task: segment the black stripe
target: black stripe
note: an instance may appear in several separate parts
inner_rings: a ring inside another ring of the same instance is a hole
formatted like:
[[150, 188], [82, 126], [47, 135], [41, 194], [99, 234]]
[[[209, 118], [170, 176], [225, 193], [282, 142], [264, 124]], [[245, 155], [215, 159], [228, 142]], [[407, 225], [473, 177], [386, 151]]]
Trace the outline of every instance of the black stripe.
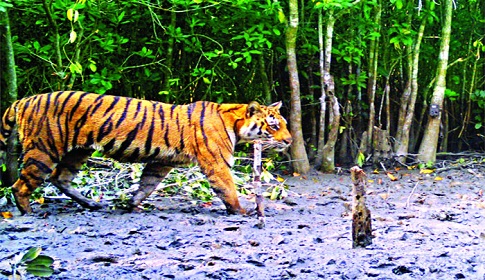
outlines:
[[173, 119], [173, 115], [174, 111], [177, 106], [178, 105], [173, 104], [175, 105], [172, 105], [170, 114], [170, 118]]
[[84, 111], [86, 112], [79, 118], [77, 120], [74, 126], [74, 128], [70, 128], [69, 126], [69, 122], [67, 120], [66, 122], [67, 128], [66, 130], [68, 131], [72, 129], [74, 130], [74, 133], [72, 143], [72, 147], [74, 147], [78, 145], [79, 144], [78, 141], [79, 136], [83, 127], [86, 123], [88, 118], [87, 116], [89, 112], [88, 111]]
[[67, 153], [67, 143], [69, 143], [69, 134], [71, 131], [71, 129], [69, 127], [69, 120], [68, 120], [66, 115], [63, 115], [64, 119], [64, 126], [59, 127], [59, 131], [63, 131], [65, 132], [64, 141], [64, 153]]
[[119, 102], [121, 98], [118, 96], [113, 96], [114, 99], [110, 105], [110, 107], [109, 107], [104, 111], [104, 115], [108, 114], [110, 111], [114, 109], [115, 105]]
[[101, 95], [97, 98], [96, 99], [94, 103], [95, 105], [90, 111], [90, 116], [93, 116], [98, 110], [102, 105], [104, 100]]
[[[152, 120], [150, 124], [150, 127], [147, 133], [147, 138], [145, 142], [145, 154], [149, 154], [151, 149], [153, 136], [154, 130], [154, 124], [155, 122], [152, 117]], [[153, 114], [152, 116], [155, 116], [156, 104], [153, 104], [152, 107], [153, 111], [152, 114]]]
[[94, 144], [94, 140], [93, 131], [90, 131], [87, 136], [85, 145], [86, 147], [90, 147]]
[[[42, 173], [46, 174], [50, 174], [52, 173], [52, 169], [49, 166], [42, 162], [32, 158], [30, 158], [26, 160], [24, 164], [24, 169], [29, 169], [27, 168], [31, 165], [35, 165]], [[39, 178], [41, 177], [36, 177]], [[43, 179], [38, 179], [41, 180]]]
[[140, 111], [141, 107], [141, 101], [139, 100], [137, 100], [137, 105], [134, 116], [133, 115], [133, 119], [136, 119]]
[[113, 149], [115, 142], [116, 144], [116, 139], [114, 138], [110, 140], [107, 144], [103, 146], [103, 151], [107, 152], [111, 150], [112, 150], [112, 147]]
[[[57, 162], [60, 157], [59, 153], [58, 148], [56, 145], [56, 142], [55, 135], [51, 129], [50, 125], [49, 120], [46, 120], [46, 123], [44, 124], [46, 128], [47, 139], [47, 143], [49, 147], [49, 151], [44, 151], [50, 155], [52, 152], [53, 156], [51, 158], [53, 162]], [[54, 157], [55, 159], [55, 160], [53, 159]]]
[[143, 128], [145, 125], [147, 118], [147, 109], [148, 108], [144, 107], [144, 111], [141, 123], [140, 129], [144, 129]]
[[220, 156], [223, 160], [227, 167], [229, 168], [233, 167], [231, 165], [226, 159], [222, 153], [222, 150], [219, 150], [219, 154]]
[[[19, 179], [23, 181], [28, 188], [28, 189], [33, 190], [37, 187], [37, 185], [41, 184], [44, 180], [45, 179], [37, 176], [31, 175], [33, 174], [28, 174], [30, 177], [30, 179], [26, 176], [22, 174], [20, 174]], [[36, 184], [36, 186], [34, 186], [30, 183], [31, 179], [35, 181], [37, 181]]]
[[[71, 121], [77, 112], [77, 110], [81, 105], [83, 102], [83, 98], [90, 93], [84, 92], [80, 94], [81, 95], [77, 97], [77, 101], [75, 105], [71, 108], [70, 117], [69, 115], [69, 120]], [[69, 97], [73, 95], [74, 93], [75, 92], [71, 92], [69, 96]]]
[[165, 145], [168, 147], [170, 147], [169, 139], [168, 136], [170, 127], [168, 124], [165, 130], [164, 137]]
[[194, 110], [196, 106], [196, 103], [192, 103], [188, 105], [187, 113], [189, 121], [191, 121], [191, 118]]
[[161, 120], [161, 129], [163, 132], [165, 121], [165, 116], [164, 112], [165, 113], [163, 109], [163, 106], [159, 105], [159, 111], [158, 109], [159, 116]]
[[145, 162], [149, 162], [153, 160], [159, 155], [161, 150], [160, 147], [156, 147], [154, 150], [154, 152], [149, 155], [150, 156], [145, 157]]
[[57, 95], [56, 99], [62, 100], [61, 99], [62, 96], [64, 98], [60, 107], [58, 105], [55, 109], [59, 108], [59, 111], [55, 110], [54, 114], [63, 114], [67, 105], [67, 104], [71, 98], [72, 97], [74, 96], [74, 92], [67, 92], [64, 94], [63, 94], [64, 92], [59, 92]]
[[[39, 139], [38, 142], [36, 142], [35, 146], [37, 150], [41, 151], [48, 155], [51, 161], [53, 162], [57, 162], [59, 161], [59, 157], [51, 153], [52, 149], [51, 145], [49, 142], [46, 144], [43, 139]], [[56, 151], [55, 149], [54, 151]]]
[[202, 102], [201, 104], [202, 108], [199, 120], [199, 125], [203, 138], [205, 144], [207, 147], [207, 135], [205, 134], [204, 125], [205, 118], [206, 102]]
[[118, 128], [125, 119], [129, 110], [130, 105], [133, 99], [129, 98], [131, 99], [127, 99], [127, 101], [125, 107], [121, 116], [118, 120], [116, 124], [116, 128]]
[[183, 151], [185, 149], [184, 136], [184, 128], [183, 126], [181, 131], [180, 146], [180, 151]]
[[133, 144], [136, 137], [138, 133], [139, 129], [139, 125], [137, 125], [134, 129], [127, 134], [126, 138], [120, 145], [119, 149], [114, 153], [113, 157], [116, 159], [121, 159], [125, 153], [127, 148], [129, 148], [131, 144]]
[[98, 130], [98, 133], [96, 138], [96, 142], [99, 142], [105, 138], [108, 134], [112, 132], [113, 128], [112, 117], [114, 115], [110, 115], [107, 120], [106, 119]]
[[[224, 133], [225, 131], [227, 141], [225, 141], [226, 143], [226, 148], [230, 151], [232, 152], [234, 148], [234, 145], [238, 142], [234, 143], [233, 143], [230, 135], [226, 127], [224, 127]], [[221, 113], [218, 113], [217, 116], [218, 116], [221, 123], [222, 124], [224, 125], [224, 121]], [[237, 131], [233, 130], [235, 134], [237, 133], [235, 132]], [[237, 136], [236, 137], [237, 139]]]
[[44, 99], [46, 99], [44, 109], [44, 113], [40, 116], [47, 116], [49, 110], [51, 106], [51, 96], [53, 95], [49, 94], [47, 95], [46, 95]]

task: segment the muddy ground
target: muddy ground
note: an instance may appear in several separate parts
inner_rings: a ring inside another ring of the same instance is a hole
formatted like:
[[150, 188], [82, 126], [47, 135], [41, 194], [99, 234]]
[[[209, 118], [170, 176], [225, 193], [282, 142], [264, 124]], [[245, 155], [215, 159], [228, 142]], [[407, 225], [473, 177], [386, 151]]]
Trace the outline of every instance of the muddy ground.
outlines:
[[[289, 195], [285, 201], [266, 201], [266, 226], [262, 229], [256, 228], [257, 218], [226, 215], [221, 202], [216, 200], [212, 206], [195, 205], [188, 198], [181, 196], [169, 198], [152, 194], [148, 200], [159, 209], [141, 213], [126, 213], [111, 210], [86, 211], [73, 204], [60, 201], [34, 206], [35, 216], [19, 216], [16, 211], [13, 218], [0, 220], [0, 278], [6, 278], [14, 255], [33, 246], [41, 246], [44, 254], [54, 257], [55, 272], [51, 279], [306, 279], [485, 279], [485, 200], [483, 196], [485, 168], [451, 170], [437, 174], [425, 175], [415, 171], [400, 171], [393, 174], [400, 179], [393, 181], [385, 174], [373, 174], [368, 171], [368, 190], [367, 203], [372, 213], [374, 243], [366, 248], [352, 249], [350, 208], [352, 203], [350, 174], [331, 175], [314, 172], [306, 177], [287, 177]], [[247, 208], [253, 205], [247, 198], [241, 197], [242, 202]], [[17, 211], [11, 207], [6, 210]]]

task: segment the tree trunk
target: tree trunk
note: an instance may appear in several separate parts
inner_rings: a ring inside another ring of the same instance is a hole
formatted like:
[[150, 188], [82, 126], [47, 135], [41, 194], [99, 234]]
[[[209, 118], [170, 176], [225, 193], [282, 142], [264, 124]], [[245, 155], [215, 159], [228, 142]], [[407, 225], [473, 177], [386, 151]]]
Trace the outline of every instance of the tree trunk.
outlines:
[[[436, 81], [433, 92], [431, 104], [437, 104], [442, 112], [443, 106], [444, 95], [446, 87], [446, 75], [448, 63], [450, 39], [453, 5], [452, 0], [445, 0], [444, 6], [445, 12], [445, 19], [442, 31], [442, 37], [440, 47], [439, 59], [437, 68]], [[419, 150], [418, 160], [425, 163], [436, 161], [436, 154], [440, 128], [441, 118], [441, 113], [435, 117], [428, 116], [428, 122]]]
[[335, 89], [334, 81], [332, 76], [328, 75], [330, 79], [326, 80], [326, 91], [330, 101], [329, 123], [330, 130], [328, 136], [327, 142], [323, 148], [323, 159], [321, 169], [324, 172], [331, 172], [335, 170], [335, 146], [338, 136], [340, 120], [340, 108], [338, 100], [334, 93], [334, 87]]
[[261, 82], [263, 90], [264, 102], [265, 100], [266, 104], [271, 104], [272, 102], [271, 93], [271, 89], [267, 73], [266, 74], [266, 69], [264, 57], [264, 52], [258, 56], [259, 68], [261, 80]]
[[[372, 140], [373, 130], [375, 123], [375, 100], [377, 77], [378, 53], [378, 44], [379, 40], [377, 37], [371, 40], [369, 50], [369, 75], [367, 88], [367, 92], [369, 108], [369, 119], [367, 129], [367, 145], [364, 152], [368, 154], [372, 152]], [[380, 27], [381, 11], [380, 2], [376, 8], [376, 12], [374, 20], [375, 24]], [[379, 27], [377, 27], [375, 32], [380, 32]]]
[[[6, 92], [1, 94], [1, 99], [5, 101], [5, 105], [9, 105], [17, 99], [17, 78], [15, 68], [15, 60], [12, 42], [8, 12], [0, 12], [0, 20], [4, 25], [5, 32], [4, 39], [4, 46], [0, 49], [5, 52], [4, 55], [6, 63], [5, 77], [3, 77], [6, 82]], [[17, 148], [18, 144], [16, 129], [12, 134], [7, 143], [7, 153], [5, 156], [5, 162], [3, 162], [4, 158], [3, 155], [0, 159], [0, 166], [4, 163], [6, 164], [7, 171], [4, 175], [0, 173], [0, 182], [4, 185], [8, 186], [13, 184], [18, 177], [18, 171], [19, 163], [18, 165], [19, 153]], [[3, 112], [0, 113], [3, 117]]]
[[409, 150], [409, 141], [412, 121], [414, 118], [415, 105], [418, 92], [418, 75], [419, 61], [420, 47], [424, 32], [427, 20], [427, 17], [423, 17], [416, 39], [409, 63], [409, 67], [410, 71], [409, 76], [409, 83], [408, 81], [406, 92], [409, 91], [409, 97], [403, 98], [401, 101], [401, 110], [399, 114], [399, 125], [397, 129], [397, 133], [395, 149], [399, 161], [404, 162]]
[[174, 4], [170, 13], [171, 17], [169, 29], [171, 32], [167, 43], [166, 58], [166, 66], [165, 70], [161, 70], [164, 72], [164, 76], [163, 80], [162, 89], [165, 95], [165, 102], [169, 102], [171, 94], [171, 88], [170, 81], [172, 77], [172, 72], [174, 57], [173, 53], [174, 53], [175, 38], [176, 22], [177, 17], [175, 11], [176, 8]]
[[[319, 61], [320, 75], [320, 85], [321, 89], [320, 106], [319, 130], [318, 134], [317, 147], [317, 151], [315, 159], [315, 166], [318, 170], [321, 167], [323, 159], [323, 148], [325, 144], [326, 105], [326, 101], [325, 80], [324, 81], [325, 74], [325, 59], [326, 41], [324, 44], [323, 27], [323, 11], [320, 11], [318, 17], [319, 22], [318, 27], [319, 49], [320, 57]], [[329, 10], [329, 18], [331, 15], [333, 19], [333, 10]], [[327, 25], [327, 32], [328, 28], [330, 21]], [[334, 24], [335, 20], [331, 23]]]
[[[336, 19], [333, 14], [333, 10], [329, 10], [328, 13], [324, 46], [324, 60], [323, 77], [323, 90], [329, 99], [330, 110], [329, 113], [329, 132], [324, 147], [318, 147], [322, 149], [322, 161], [320, 170], [324, 172], [333, 172], [335, 168], [335, 146], [338, 136], [340, 121], [339, 101], [335, 95], [335, 84], [333, 78], [330, 73], [331, 65], [331, 57], [333, 38], [334, 28]], [[325, 100], [321, 101], [325, 103]]]
[[295, 172], [303, 174], [307, 173], [310, 169], [310, 166], [305, 148], [302, 130], [301, 113], [300, 84], [298, 74], [296, 54], [296, 40], [298, 28], [298, 0], [290, 0], [289, 5], [290, 9], [289, 18], [286, 34], [287, 63], [289, 75], [289, 80], [291, 92], [290, 103], [291, 107], [290, 114], [290, 131], [294, 140], [290, 150], [292, 158], [292, 164]]

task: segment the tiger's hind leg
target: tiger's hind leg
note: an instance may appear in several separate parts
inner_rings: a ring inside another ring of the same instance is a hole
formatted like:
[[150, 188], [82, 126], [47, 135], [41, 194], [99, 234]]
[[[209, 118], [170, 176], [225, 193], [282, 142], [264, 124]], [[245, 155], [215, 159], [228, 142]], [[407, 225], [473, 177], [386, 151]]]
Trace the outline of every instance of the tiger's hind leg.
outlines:
[[56, 165], [48, 155], [36, 149], [31, 149], [23, 155], [23, 166], [20, 172], [19, 178], [12, 187], [12, 192], [14, 196], [16, 205], [19, 210], [22, 214], [28, 214], [32, 213], [32, 209], [30, 205], [30, 198], [35, 189], [41, 185]]
[[81, 205], [82, 207], [94, 210], [103, 208], [101, 204], [94, 201], [85, 197], [78, 191], [75, 188], [71, 187], [71, 183], [73, 179], [74, 179], [84, 163], [86, 163], [93, 151], [81, 149], [77, 149], [71, 151], [65, 155], [52, 173], [50, 180], [60, 191]]
[[165, 166], [160, 163], [148, 163], [145, 167], [142, 174], [140, 181], [140, 185], [139, 189], [135, 192], [129, 202], [129, 206], [133, 209], [137, 207], [140, 203], [150, 195], [161, 182], [165, 177], [174, 167], [169, 166]]

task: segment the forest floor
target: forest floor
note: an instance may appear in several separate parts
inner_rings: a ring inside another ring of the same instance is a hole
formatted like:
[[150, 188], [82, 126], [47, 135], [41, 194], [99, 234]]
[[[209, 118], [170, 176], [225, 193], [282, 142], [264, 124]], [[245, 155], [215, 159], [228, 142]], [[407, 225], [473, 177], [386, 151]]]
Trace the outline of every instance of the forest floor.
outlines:
[[[141, 213], [125, 213], [118, 210], [86, 211], [75, 204], [59, 201], [34, 206], [34, 216], [22, 216], [12, 207], [3, 210], [13, 211], [14, 218], [0, 220], [0, 278], [8, 276], [13, 256], [33, 246], [41, 246], [44, 254], [54, 258], [54, 274], [51, 279], [298, 279], [485, 279], [485, 208], [484, 185], [485, 166], [466, 169], [452, 169], [442, 173], [422, 174], [417, 171], [400, 170], [393, 173], [397, 180], [393, 181], [384, 173], [377, 174], [367, 171], [368, 187], [367, 204], [372, 213], [373, 244], [365, 248], [352, 249], [351, 224], [352, 185], [349, 172], [331, 175], [314, 172], [304, 177], [287, 177], [288, 196], [285, 200], [273, 201], [266, 199], [266, 226], [261, 229], [256, 227], [257, 217], [227, 216], [219, 199], [211, 205], [197, 205], [185, 196], [164, 197], [152, 193], [148, 200], [157, 208]], [[254, 207], [254, 203], [242, 196], [240, 201], [247, 207]]]

